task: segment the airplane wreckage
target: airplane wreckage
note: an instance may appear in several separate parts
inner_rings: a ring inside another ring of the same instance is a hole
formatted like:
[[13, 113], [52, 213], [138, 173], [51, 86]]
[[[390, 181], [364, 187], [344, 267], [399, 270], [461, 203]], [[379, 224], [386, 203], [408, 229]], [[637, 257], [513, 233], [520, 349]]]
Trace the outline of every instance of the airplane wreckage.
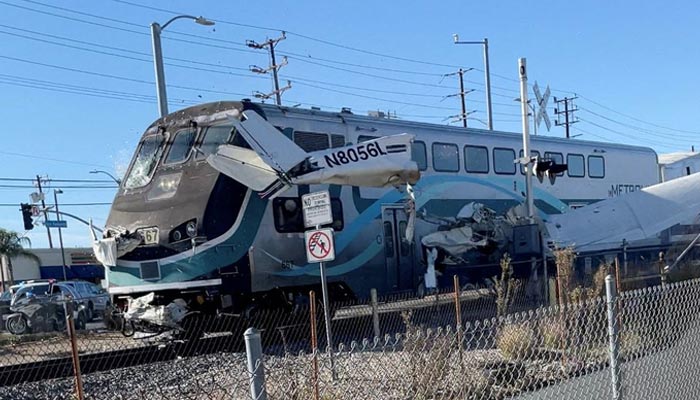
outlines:
[[[651, 186], [560, 214], [548, 215], [540, 213], [529, 219], [522, 203], [501, 215], [477, 202], [468, 203], [452, 218], [430, 216], [417, 205], [414, 186], [420, 179], [419, 167], [411, 158], [411, 146], [414, 136], [410, 134], [391, 135], [339, 148], [310, 152], [304, 151], [254, 111], [248, 110], [228, 118], [238, 134], [242, 135], [249, 146], [223, 144], [206, 157], [206, 162], [215, 169], [255, 191], [263, 199], [274, 199], [291, 187], [301, 185], [340, 185], [381, 188], [395, 187], [405, 199], [403, 203], [408, 219], [402, 239], [423, 249], [426, 263], [425, 287], [435, 287], [437, 265], [468, 265], [475, 253], [498, 260], [503, 253], [524, 249], [529, 257], [551, 257], [552, 248], [570, 246], [577, 252], [619, 249], [624, 239], [630, 246], [656, 239], [661, 232], [678, 224], [694, 222], [700, 212], [700, 173]], [[154, 293], [131, 300], [124, 317], [135, 329], [155, 332], [170, 329], [181, 329], [183, 318], [197, 311], [188, 310], [186, 303], [177, 299], [166, 305], [151, 305]], [[135, 235], [125, 233], [98, 240], [93, 234], [95, 254], [105, 266], [114, 266], [122, 255], [129, 253], [142, 240]], [[546, 175], [554, 184], [555, 176], [567, 167], [536, 158], [528, 162], [541, 180]], [[415, 229], [416, 220], [430, 221], [436, 228], [418, 238]], [[345, 162], [338, 157], [340, 149], [345, 159], [354, 157], [358, 162]], [[193, 238], [192, 255], [200, 251]]]

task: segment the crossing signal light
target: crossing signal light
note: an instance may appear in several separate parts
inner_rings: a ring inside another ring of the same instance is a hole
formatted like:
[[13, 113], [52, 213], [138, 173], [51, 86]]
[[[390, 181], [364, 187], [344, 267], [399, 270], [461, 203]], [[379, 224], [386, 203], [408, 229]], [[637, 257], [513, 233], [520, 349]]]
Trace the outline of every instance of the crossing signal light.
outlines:
[[26, 230], [30, 230], [34, 228], [33, 220], [32, 215], [32, 205], [23, 203], [19, 205], [21, 205], [21, 210], [23, 218], [24, 225], [24, 229]]

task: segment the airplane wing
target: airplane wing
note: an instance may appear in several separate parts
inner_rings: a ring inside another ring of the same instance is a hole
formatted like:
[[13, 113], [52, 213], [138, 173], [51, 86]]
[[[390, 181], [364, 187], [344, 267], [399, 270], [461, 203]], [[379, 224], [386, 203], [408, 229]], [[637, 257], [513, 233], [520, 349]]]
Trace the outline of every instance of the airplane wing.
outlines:
[[653, 238], [662, 231], [680, 223], [689, 223], [694, 221], [700, 213], [700, 172], [691, 175], [648, 187], [641, 190], [598, 202], [563, 214], [551, 216], [546, 225], [552, 241], [562, 246], [572, 245], [579, 251], [589, 251], [620, 246], [623, 240], [634, 241]]
[[260, 191], [268, 187], [278, 179], [278, 175], [276, 171], [266, 163], [255, 151], [240, 147], [226, 144], [218, 147], [217, 151], [209, 155], [206, 160], [210, 165], [220, 172], [240, 182], [256, 191]]

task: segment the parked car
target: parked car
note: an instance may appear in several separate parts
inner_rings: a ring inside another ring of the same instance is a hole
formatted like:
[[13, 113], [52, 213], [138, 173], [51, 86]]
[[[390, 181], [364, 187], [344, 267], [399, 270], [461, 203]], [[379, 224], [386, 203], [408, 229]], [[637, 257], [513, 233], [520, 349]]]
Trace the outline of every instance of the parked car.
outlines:
[[76, 299], [80, 304], [84, 305], [87, 311], [87, 317], [88, 321], [92, 321], [97, 315], [103, 315], [110, 305], [110, 298], [108, 293], [100, 287], [90, 282], [82, 281], [64, 281], [56, 283], [59, 286], [68, 286], [72, 288], [76, 294]]

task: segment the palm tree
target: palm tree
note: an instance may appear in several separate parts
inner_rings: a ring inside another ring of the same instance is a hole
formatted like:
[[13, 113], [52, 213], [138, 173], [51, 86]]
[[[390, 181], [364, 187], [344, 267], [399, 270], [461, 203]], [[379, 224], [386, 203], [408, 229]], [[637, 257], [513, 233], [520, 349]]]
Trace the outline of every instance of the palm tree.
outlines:
[[[25, 245], [32, 245], [29, 237], [21, 236], [16, 232], [0, 228], [0, 258], [4, 258], [7, 266], [9, 286], [14, 284], [12, 265], [12, 258], [20, 256], [29, 258], [38, 262], [40, 262], [39, 257], [24, 248]], [[4, 268], [1, 266], [5, 263], [0, 263], [0, 277], [3, 291], [6, 289], [5, 284]]]

